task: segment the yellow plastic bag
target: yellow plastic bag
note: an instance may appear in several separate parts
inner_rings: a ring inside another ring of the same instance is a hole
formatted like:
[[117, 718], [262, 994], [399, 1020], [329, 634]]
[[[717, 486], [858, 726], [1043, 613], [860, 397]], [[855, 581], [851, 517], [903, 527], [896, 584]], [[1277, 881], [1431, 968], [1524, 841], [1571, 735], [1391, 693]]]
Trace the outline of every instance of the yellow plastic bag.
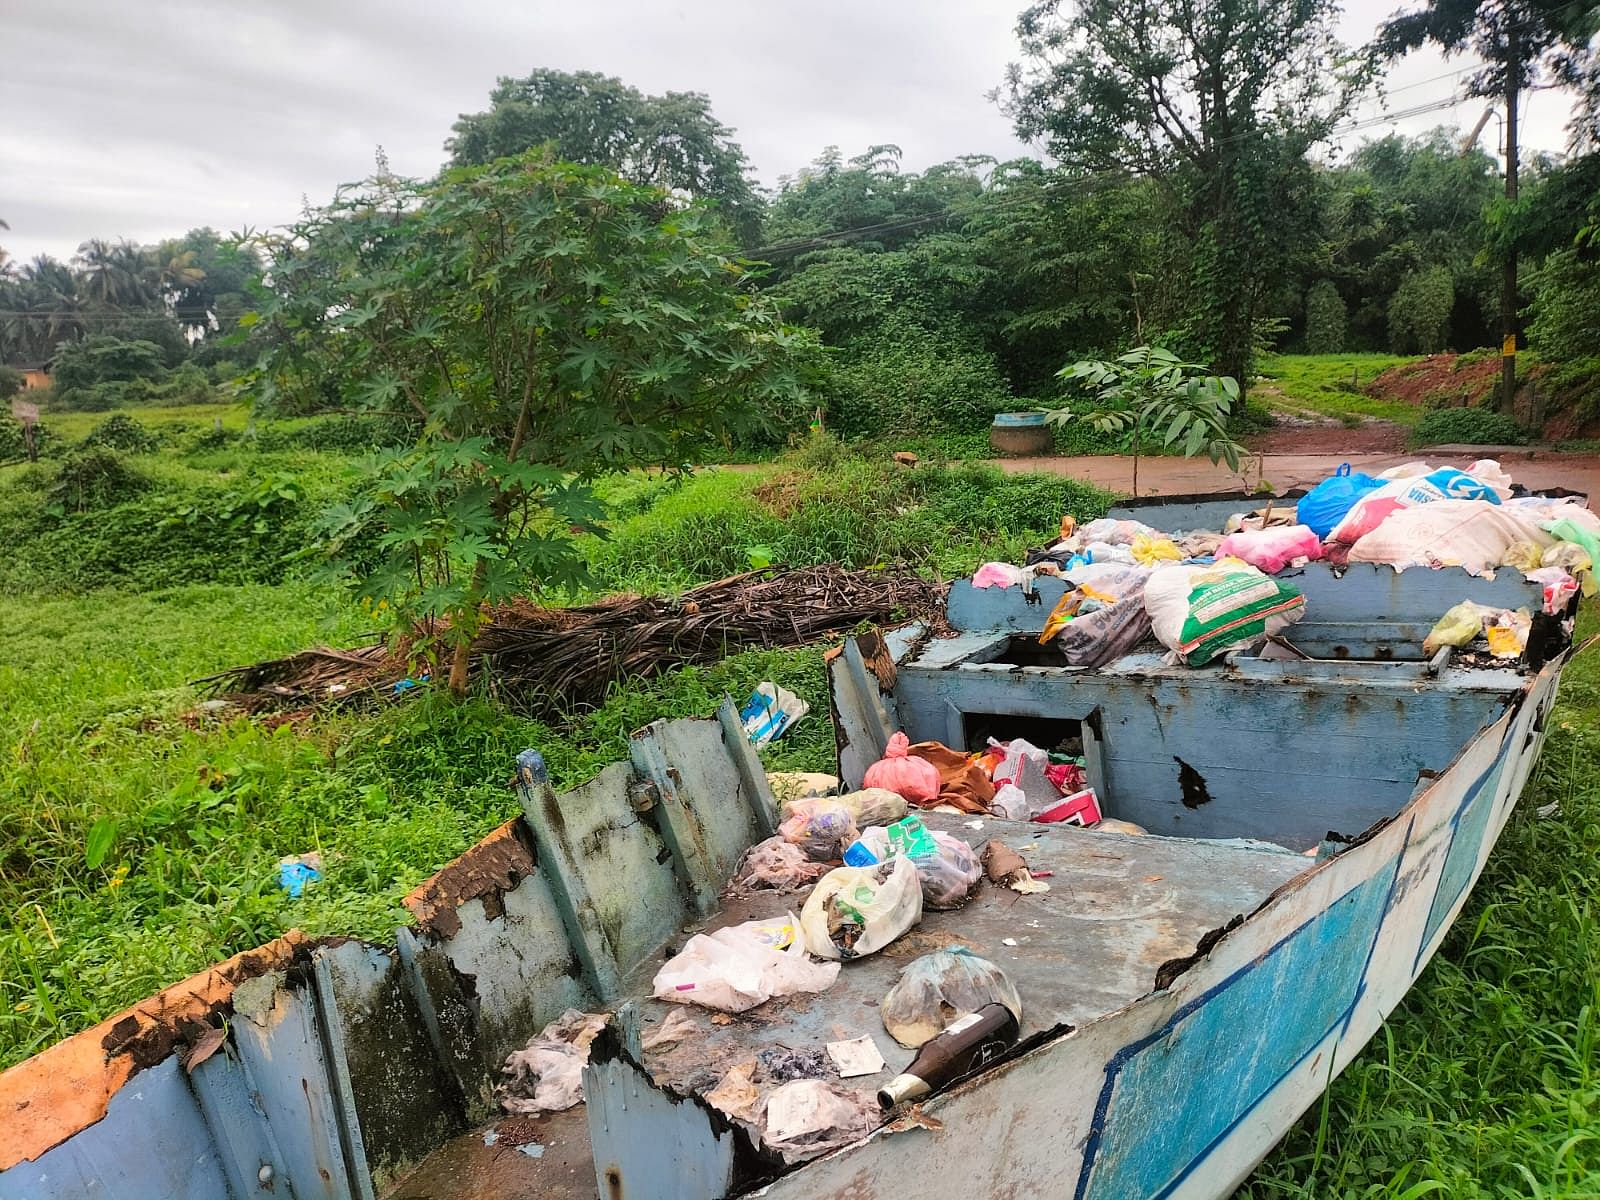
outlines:
[[1486, 619], [1492, 619], [1498, 611], [1470, 601], [1465, 601], [1454, 606], [1443, 615], [1426, 637], [1423, 644], [1424, 653], [1430, 657], [1444, 646], [1465, 646], [1474, 640], [1482, 632]]
[[1082, 591], [1073, 589], [1065, 592], [1046, 619], [1043, 629], [1038, 639], [1041, 646], [1047, 644], [1060, 633], [1076, 613], [1079, 606], [1086, 597]]
[[1176, 562], [1182, 559], [1182, 553], [1178, 547], [1169, 537], [1153, 537], [1147, 534], [1138, 534], [1130, 546], [1135, 561], [1139, 566], [1152, 567], [1161, 562]]
[[1502, 564], [1525, 572], [1537, 569], [1542, 565], [1543, 549], [1537, 544], [1531, 541], [1520, 541], [1511, 544], [1506, 550], [1502, 558]]

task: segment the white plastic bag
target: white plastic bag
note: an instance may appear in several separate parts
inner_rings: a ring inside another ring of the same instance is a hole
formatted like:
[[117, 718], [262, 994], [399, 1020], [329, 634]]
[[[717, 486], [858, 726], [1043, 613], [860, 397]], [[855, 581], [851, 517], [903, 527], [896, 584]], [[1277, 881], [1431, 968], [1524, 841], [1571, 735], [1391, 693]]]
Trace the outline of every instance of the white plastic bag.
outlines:
[[752, 692], [740, 714], [746, 734], [753, 745], [762, 746], [780, 737], [809, 711], [809, 704], [791, 692], [770, 681], [762, 681]]
[[1029, 804], [1026, 796], [1022, 790], [1014, 784], [1006, 783], [997, 787], [994, 799], [991, 802], [991, 811], [994, 815], [1011, 820], [1026, 820], [1029, 815]]
[[1541, 548], [1552, 545], [1555, 539], [1524, 514], [1484, 500], [1438, 500], [1421, 506], [1397, 511], [1352, 545], [1348, 558], [1353, 562], [1387, 563], [1399, 570], [1412, 566], [1459, 566], [1472, 575], [1481, 575], [1504, 563], [1509, 550], [1520, 543], [1531, 543]]
[[835, 868], [820, 880], [804, 904], [800, 922], [807, 948], [818, 957], [830, 959], [854, 958], [880, 950], [920, 921], [922, 910], [922, 886], [915, 866], [910, 859], [897, 858], [871, 866]]
[[838, 963], [812, 963], [792, 913], [783, 920], [754, 921], [691, 937], [679, 953], [661, 967], [652, 981], [653, 997], [675, 1003], [693, 1004], [728, 1012], [743, 1012], [777, 996], [826, 990], [838, 976]]

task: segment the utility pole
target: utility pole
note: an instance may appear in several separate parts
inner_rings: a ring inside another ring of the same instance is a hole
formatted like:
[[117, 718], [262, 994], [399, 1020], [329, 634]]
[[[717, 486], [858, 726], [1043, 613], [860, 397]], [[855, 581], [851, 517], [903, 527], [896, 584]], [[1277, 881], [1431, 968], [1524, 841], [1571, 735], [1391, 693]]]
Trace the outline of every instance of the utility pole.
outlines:
[[[1509, 247], [1503, 269], [1501, 309], [1502, 327], [1502, 374], [1501, 411], [1513, 416], [1516, 380], [1517, 320], [1517, 252], [1514, 244]], [[1505, 196], [1508, 201], [1516, 201], [1518, 193], [1518, 160], [1517, 113], [1520, 67], [1520, 30], [1513, 20], [1508, 24], [1505, 91], [1506, 109], [1505, 134]]]

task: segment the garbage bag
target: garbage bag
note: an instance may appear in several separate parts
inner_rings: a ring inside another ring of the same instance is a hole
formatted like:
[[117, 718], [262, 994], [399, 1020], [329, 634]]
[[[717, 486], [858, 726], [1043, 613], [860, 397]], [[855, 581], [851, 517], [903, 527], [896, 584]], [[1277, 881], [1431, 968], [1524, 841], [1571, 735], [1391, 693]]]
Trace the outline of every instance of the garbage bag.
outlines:
[[788, 889], [811, 883], [828, 869], [824, 862], [811, 861], [801, 847], [785, 840], [782, 836], [775, 836], [753, 846], [746, 854], [735, 879], [736, 884], [750, 888]]
[[1304, 614], [1305, 602], [1298, 590], [1237, 560], [1223, 560], [1209, 566], [1174, 565], [1155, 572], [1144, 590], [1144, 604], [1155, 636], [1181, 661], [1191, 666], [1201, 666], [1229, 650], [1246, 647], [1298, 620]]
[[780, 920], [754, 921], [691, 937], [680, 952], [662, 966], [653, 979], [652, 992], [656, 999], [731, 1012], [743, 1012], [775, 997], [802, 992], [819, 992], [832, 985], [840, 969], [837, 963], [814, 963], [807, 954], [808, 941], [800, 935], [793, 913]]
[[1314, 560], [1323, 557], [1323, 547], [1317, 534], [1308, 526], [1301, 524], [1260, 530], [1242, 530], [1229, 535], [1215, 548], [1215, 557], [1235, 557], [1269, 574], [1277, 574], [1298, 558]]
[[1387, 563], [1399, 570], [1412, 566], [1459, 566], [1471, 574], [1482, 575], [1500, 565], [1513, 545], [1529, 541], [1543, 548], [1555, 540], [1524, 513], [1485, 500], [1439, 500], [1422, 506], [1397, 511], [1350, 547], [1349, 561]]
[[[1129, 652], [1151, 633], [1151, 625], [1141, 587], [1108, 607], [1079, 616], [1069, 623], [1056, 639], [1056, 644], [1070, 665], [1092, 668], [1102, 667]], [[1175, 566], [1166, 569], [1175, 570], [1182, 569]]]
[[1444, 646], [1462, 647], [1469, 644], [1481, 634], [1486, 620], [1494, 617], [1498, 610], [1469, 601], [1463, 601], [1446, 611], [1426, 637], [1423, 644], [1424, 653], [1430, 657]]
[[1424, 475], [1393, 479], [1360, 498], [1334, 529], [1326, 540], [1353, 546], [1360, 538], [1376, 529], [1397, 512], [1443, 500], [1482, 500], [1498, 506], [1501, 498], [1492, 487], [1464, 472], [1451, 468], [1442, 468]]
[[1503, 554], [1501, 564], [1521, 571], [1526, 574], [1539, 568], [1542, 564], [1543, 548], [1536, 542], [1531, 539], [1512, 543]]
[[818, 957], [830, 959], [854, 958], [878, 951], [915, 925], [922, 915], [922, 887], [915, 865], [907, 858], [897, 858], [869, 867], [840, 867], [829, 872], [817, 884], [803, 906], [800, 922], [807, 948]]
[[889, 738], [884, 757], [867, 769], [863, 780], [865, 788], [883, 788], [897, 793], [911, 803], [923, 805], [935, 803], [942, 787], [938, 768], [921, 757], [911, 756], [909, 738], [902, 732], [896, 732]]
[[870, 787], [839, 797], [839, 802], [849, 808], [857, 828], [862, 829], [872, 825], [886, 825], [904, 818], [909, 810], [908, 801], [897, 792], [881, 787]]
[[1183, 556], [1177, 545], [1169, 537], [1141, 534], [1132, 541], [1130, 549], [1136, 564], [1146, 567], [1152, 567], [1162, 562], [1178, 562]]
[[[909, 856], [916, 869], [922, 891], [923, 910], [946, 910], [959, 907], [965, 902], [982, 877], [982, 865], [979, 857], [964, 840], [941, 831], [930, 829], [927, 833], [935, 849], [931, 853]], [[897, 857], [887, 830], [881, 826], [863, 830], [860, 840], [881, 863]]]
[[779, 825], [779, 836], [802, 849], [809, 859], [819, 862], [837, 861], [841, 858], [844, 848], [854, 841], [858, 832], [851, 809], [838, 798], [821, 797], [795, 801], [786, 806], [787, 817]]
[[1015, 987], [999, 967], [960, 946], [923, 955], [908, 964], [880, 1004], [880, 1011], [886, 1030], [903, 1046], [915, 1049], [943, 1031], [950, 1023], [991, 1003], [1002, 1003], [1021, 1023], [1022, 1001]]
[[1297, 520], [1312, 530], [1319, 539], [1325, 539], [1361, 497], [1382, 485], [1383, 481], [1362, 473], [1352, 473], [1350, 464], [1345, 463], [1331, 476], [1320, 483], [1299, 500], [1296, 509]]
[[1013, 784], [1008, 783], [997, 786], [990, 810], [993, 815], [1012, 820], [1027, 820], [1029, 813], [1029, 807], [1027, 798], [1020, 788]]

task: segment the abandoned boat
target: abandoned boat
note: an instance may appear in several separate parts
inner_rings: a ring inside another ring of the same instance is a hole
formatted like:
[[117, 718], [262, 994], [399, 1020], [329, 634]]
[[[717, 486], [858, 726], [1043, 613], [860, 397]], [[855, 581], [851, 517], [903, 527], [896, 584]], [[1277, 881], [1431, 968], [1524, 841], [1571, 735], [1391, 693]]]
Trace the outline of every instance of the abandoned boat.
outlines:
[[[1421, 639], [1440, 613], [1461, 600], [1538, 611], [1542, 590], [1512, 570], [1484, 580], [1459, 571], [1311, 564], [1290, 573], [1309, 614], [1277, 643], [1192, 670], [1139, 649], [1098, 670], [1067, 667], [1040, 654], [1037, 635], [1063, 584], [1042, 578], [1034, 592], [954, 584], [940, 636], [919, 625], [851, 638], [827, 665], [842, 779], [854, 788], [895, 732], [979, 750], [990, 735], [1077, 740], [1106, 815], [1142, 825], [1146, 835], [927, 812], [927, 826], [971, 841], [1004, 838], [1053, 875], [1049, 894], [1024, 896], [987, 884], [961, 909], [932, 913], [884, 951], [847, 963], [827, 990], [771, 1001], [733, 1019], [650, 999], [651, 976], [688, 933], [797, 910], [796, 895], [723, 892], [746, 850], [772, 833], [778, 817], [767, 779], [730, 702], [715, 719], [657, 722], [632, 737], [630, 758], [557, 795], [532, 751], [516, 764], [522, 813], [415, 890], [393, 946], [291, 934], [182, 983], [0, 1075], [0, 1199], [100, 1196], [246, 1200], [599, 1197], [605, 1200], [904, 1196], [908, 1179], [929, 1200], [1002, 1194], [1093, 1199], [1227, 1196], [1367, 1042], [1439, 948], [1530, 775], [1570, 648], [1556, 644], [1517, 664], [1422, 656]], [[1021, 1038], [999, 1062], [821, 1156], [795, 1164], [763, 1145], [761, 1128], [706, 1100], [733, 1067], [776, 1045], [798, 1050], [868, 1035], [886, 1070], [851, 1082], [875, 1089], [913, 1057], [886, 1033], [876, 1005], [914, 955], [962, 944], [1002, 967], [1023, 998]], [[567, 1008], [612, 1010], [614, 1026], [592, 1046], [582, 1106], [537, 1117], [499, 1118], [494, 1089], [507, 1056]], [[1207, 519], [1186, 505], [1138, 511], [1157, 528], [1191, 528]], [[694, 1034], [661, 1046], [651, 1035], [673, 1013], [695, 1021]]]

